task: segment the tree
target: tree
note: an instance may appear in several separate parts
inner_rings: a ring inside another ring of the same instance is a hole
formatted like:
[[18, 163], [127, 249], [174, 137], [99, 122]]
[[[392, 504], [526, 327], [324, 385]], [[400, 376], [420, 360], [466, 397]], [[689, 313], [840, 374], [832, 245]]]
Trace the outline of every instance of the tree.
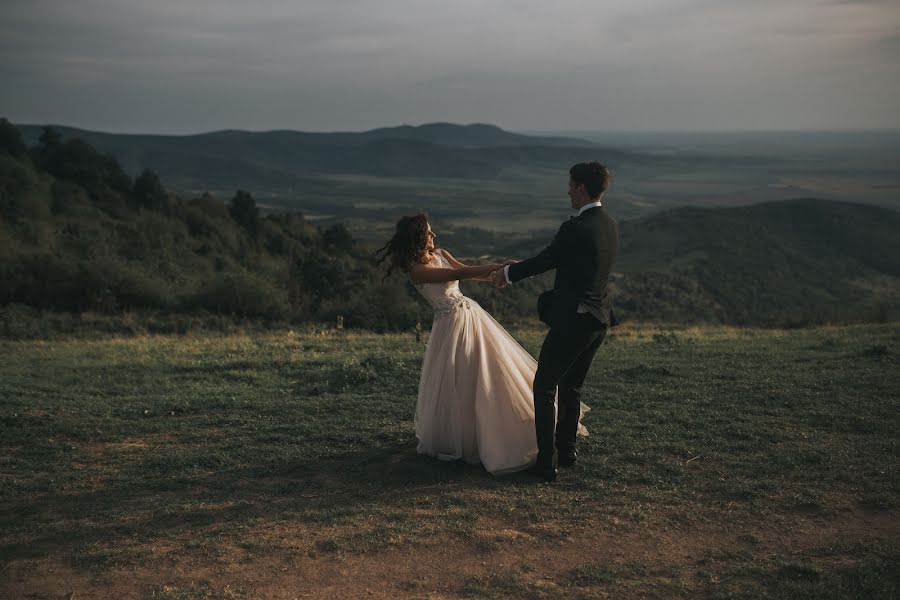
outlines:
[[94, 203], [106, 209], [118, 209], [133, 190], [133, 185], [131, 180], [114, 157], [98, 153], [94, 147], [80, 139], [72, 139], [62, 143], [59, 133], [47, 126], [41, 136], [33, 156], [37, 165], [58, 179], [74, 183], [82, 187]]
[[62, 144], [62, 137], [60, 133], [51, 127], [48, 126], [43, 128], [42, 133], [38, 140], [38, 144], [32, 148], [32, 158], [36, 164], [45, 169], [49, 168], [52, 158], [57, 154], [59, 149]]
[[349, 252], [353, 246], [353, 240], [352, 236], [346, 227], [342, 223], [338, 223], [331, 226], [323, 232], [323, 243], [326, 248], [331, 248]]
[[0, 151], [5, 151], [15, 158], [21, 158], [27, 155], [27, 148], [17, 128], [5, 118], [0, 118]]
[[167, 212], [168, 207], [168, 196], [156, 173], [150, 170], [144, 170], [135, 181], [132, 193], [134, 198], [138, 205], [151, 210]]
[[22, 159], [27, 156], [27, 149], [17, 128], [4, 118], [0, 118], [0, 159], [7, 152], [13, 159], [0, 160], [0, 216], [12, 223], [17, 223], [27, 215], [25, 204], [29, 201], [25, 193], [30, 183], [29, 170], [26, 166], [27, 161]]
[[54, 148], [60, 146], [62, 142], [62, 137], [59, 132], [50, 126], [47, 126], [43, 128], [39, 141], [40, 146], [44, 148]]
[[255, 201], [249, 192], [242, 190], [238, 190], [230, 202], [228, 207], [230, 216], [254, 238], [257, 234], [259, 226], [259, 213]]

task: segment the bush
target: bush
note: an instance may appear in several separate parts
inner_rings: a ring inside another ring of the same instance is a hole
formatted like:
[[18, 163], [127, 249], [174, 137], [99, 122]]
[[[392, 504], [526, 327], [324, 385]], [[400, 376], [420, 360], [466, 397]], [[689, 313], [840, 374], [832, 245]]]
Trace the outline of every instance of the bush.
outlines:
[[249, 193], [243, 190], [239, 190], [232, 199], [229, 204], [228, 209], [231, 217], [249, 233], [253, 237], [257, 236], [259, 224], [259, 212], [254, 199]]
[[92, 146], [81, 140], [72, 140], [62, 143], [52, 136], [42, 136], [43, 144], [36, 151], [37, 163], [58, 179], [75, 183], [83, 187], [94, 202], [108, 209], [121, 207], [125, 198], [132, 192], [132, 182], [121, 166], [113, 157], [100, 155]]
[[166, 283], [145, 273], [141, 269], [126, 264], [113, 257], [103, 257], [90, 260], [81, 260], [45, 254], [19, 256], [0, 264], [0, 276], [6, 283], [0, 290], [0, 304], [21, 303], [40, 308], [79, 312], [93, 309], [105, 312], [110, 312], [123, 308], [168, 308], [172, 306], [172, 291]]
[[362, 293], [340, 297], [331, 298], [322, 302], [313, 316], [320, 322], [335, 323], [338, 317], [343, 317], [344, 326], [351, 328], [363, 328], [379, 331], [411, 330], [417, 322], [431, 322], [432, 311], [424, 302], [411, 296], [402, 284], [400, 285], [385, 285], [367, 289]]
[[110, 297], [114, 303], [110, 306], [95, 305], [95, 308], [107, 310], [142, 308], [170, 308], [173, 304], [173, 294], [169, 284], [146, 273], [137, 265], [124, 263], [113, 257], [85, 264], [83, 270], [91, 275], [89, 279], [99, 282], [100, 292], [97, 297]]
[[0, 153], [0, 217], [12, 223], [16, 223], [24, 219], [35, 216], [35, 211], [28, 205], [35, 204], [34, 192], [37, 185], [36, 178], [31, 167], [26, 163]]
[[134, 199], [138, 205], [148, 209], [164, 212], [169, 212], [170, 206], [167, 193], [155, 172], [148, 170], [144, 170], [135, 181], [132, 193]]
[[51, 189], [52, 200], [51, 201], [51, 209], [54, 214], [78, 214], [90, 206], [89, 198], [81, 186], [70, 182], [55, 180]]
[[270, 319], [286, 319], [290, 314], [286, 292], [276, 288], [268, 281], [254, 274], [244, 272], [218, 273], [200, 286], [198, 290], [186, 300], [185, 306], [190, 309], [203, 309], [214, 313], [235, 315], [245, 317], [260, 317]]
[[5, 152], [16, 158], [24, 158], [29, 153], [18, 129], [5, 118], [0, 118], [0, 152]]

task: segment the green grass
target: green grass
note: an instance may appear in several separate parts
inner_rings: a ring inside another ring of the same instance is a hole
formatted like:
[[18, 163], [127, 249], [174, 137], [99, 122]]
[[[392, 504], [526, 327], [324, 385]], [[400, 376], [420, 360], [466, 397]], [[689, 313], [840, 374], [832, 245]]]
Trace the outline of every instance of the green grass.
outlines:
[[[123, 573], [153, 574], [158, 564], [180, 564], [187, 572], [227, 565], [274, 565], [329, 565], [336, 559], [374, 565], [444, 551], [476, 558], [466, 576], [437, 575], [436, 587], [453, 597], [591, 597], [602, 592], [618, 597], [810, 598], [891, 597], [897, 593], [898, 454], [900, 326], [893, 324], [784, 331], [637, 326], [615, 330], [597, 357], [585, 388], [590, 436], [580, 443], [582, 462], [552, 486], [538, 485], [523, 475], [494, 478], [477, 466], [440, 462], [416, 455], [412, 420], [423, 348], [412, 336], [332, 332], [15, 342], [0, 342], [0, 572], [13, 594], [51, 564], [99, 581]], [[198, 579], [144, 581], [136, 593], [155, 598], [221, 597], [223, 586]], [[536, 355], [541, 330], [513, 332]], [[541, 548], [565, 555], [571, 546], [572, 556], [557, 565], [540, 560]], [[232, 580], [231, 589], [255, 597], [253, 579]], [[622, 555], [611, 554], [606, 542], [622, 536]], [[399, 590], [429, 591], [420, 584], [398, 581]], [[504, 569], [491, 570], [502, 555]], [[660, 538], [680, 541], [661, 547]]]

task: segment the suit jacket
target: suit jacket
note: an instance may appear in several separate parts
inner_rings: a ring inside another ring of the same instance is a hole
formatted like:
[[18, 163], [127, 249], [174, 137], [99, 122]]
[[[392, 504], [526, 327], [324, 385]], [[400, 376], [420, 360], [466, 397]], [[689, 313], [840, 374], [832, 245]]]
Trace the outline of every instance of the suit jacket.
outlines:
[[534, 257], [509, 266], [508, 275], [512, 283], [544, 272], [551, 269], [556, 269], [553, 293], [556, 310], [575, 313], [580, 302], [591, 315], [607, 326], [617, 325], [611, 306], [608, 290], [608, 284], [611, 270], [618, 251], [618, 225], [602, 206], [590, 209], [562, 224], [551, 244]]

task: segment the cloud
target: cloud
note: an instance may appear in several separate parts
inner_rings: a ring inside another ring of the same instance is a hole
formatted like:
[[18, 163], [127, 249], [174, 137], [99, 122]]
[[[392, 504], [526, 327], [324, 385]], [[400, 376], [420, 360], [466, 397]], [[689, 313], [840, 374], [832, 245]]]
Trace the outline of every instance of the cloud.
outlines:
[[122, 0], [6, 0], [0, 7], [0, 76], [15, 90], [4, 99], [3, 109], [12, 120], [55, 121], [116, 130], [195, 131], [220, 127], [346, 129], [432, 120], [489, 121], [516, 129], [579, 128], [584, 122], [625, 129], [743, 128], [900, 126], [900, 74], [897, 35], [900, 13], [894, 3], [811, 0], [741, 2], [737, 0], [636, 0], [626, 3], [585, 0], [513, 0], [437, 2], [430, 0], [337, 0], [333, 2]]

